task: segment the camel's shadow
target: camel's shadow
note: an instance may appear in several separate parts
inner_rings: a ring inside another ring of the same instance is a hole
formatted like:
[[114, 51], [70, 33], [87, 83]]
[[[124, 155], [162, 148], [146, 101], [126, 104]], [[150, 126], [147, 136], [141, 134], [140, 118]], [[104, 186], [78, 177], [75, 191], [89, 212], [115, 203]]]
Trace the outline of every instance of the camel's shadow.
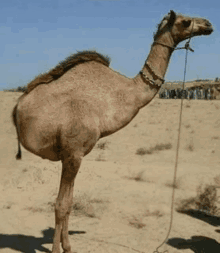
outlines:
[[179, 213], [180, 213], [188, 215], [194, 218], [198, 219], [207, 223], [213, 226], [220, 226], [220, 217], [215, 216], [207, 214], [206, 212], [198, 210], [190, 209], [182, 211], [179, 211]]
[[[52, 244], [53, 242], [53, 238], [54, 230], [53, 228], [49, 228], [47, 229], [42, 231], [43, 236], [42, 237], [38, 237], [30, 236], [19, 234], [0, 234], [0, 249], [7, 248], [9, 248], [19, 252], [26, 253], [36, 253], [36, 249], [37, 250], [41, 252], [51, 252], [51, 251], [44, 247], [43, 244]], [[69, 231], [70, 236], [71, 235], [76, 234], [86, 233], [83, 231]]]
[[[172, 238], [167, 241], [167, 244], [177, 249], [191, 249], [193, 252], [198, 253], [211, 253], [209, 252], [215, 253], [220, 252], [220, 245], [216, 240], [203, 236], [192, 236], [191, 239], [176, 238]], [[179, 213], [183, 213], [207, 223], [215, 227], [220, 226], [220, 221], [219, 217], [214, 216], [206, 214], [206, 213], [201, 211], [190, 209], [188, 210], [182, 211]], [[220, 230], [216, 230], [216, 232], [220, 233]]]
[[209, 252], [215, 253], [219, 253], [220, 251], [220, 244], [215, 240], [207, 237], [201, 236], [192, 236], [191, 239], [173, 238], [169, 239], [167, 243], [169, 245], [177, 249], [191, 249], [193, 252], [198, 253], [211, 253]]

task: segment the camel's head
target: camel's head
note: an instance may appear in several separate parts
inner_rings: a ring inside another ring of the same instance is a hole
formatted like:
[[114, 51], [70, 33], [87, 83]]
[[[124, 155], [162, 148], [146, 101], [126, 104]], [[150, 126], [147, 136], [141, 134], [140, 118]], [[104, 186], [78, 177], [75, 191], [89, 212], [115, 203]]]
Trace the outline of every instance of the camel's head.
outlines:
[[154, 37], [154, 41], [155, 40], [159, 39], [162, 35], [169, 32], [170, 35], [174, 41], [175, 45], [182, 41], [190, 37], [191, 36], [208, 35], [212, 33], [213, 32], [213, 28], [211, 23], [207, 20], [203, 18], [197, 18], [185, 17], [182, 15], [178, 15], [173, 11], [171, 10], [169, 14], [162, 20], [158, 27], [158, 30]]

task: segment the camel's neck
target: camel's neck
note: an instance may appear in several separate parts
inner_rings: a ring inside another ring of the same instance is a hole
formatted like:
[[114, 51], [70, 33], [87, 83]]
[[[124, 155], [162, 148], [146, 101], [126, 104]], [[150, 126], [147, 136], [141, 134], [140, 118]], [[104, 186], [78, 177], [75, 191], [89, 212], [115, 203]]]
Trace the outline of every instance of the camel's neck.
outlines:
[[[169, 62], [171, 55], [173, 51], [172, 49], [166, 46], [164, 46], [160, 44], [154, 43], [151, 48], [151, 50], [145, 63], [144, 67], [143, 67], [141, 72], [145, 74], [140, 74], [140, 73], [133, 79], [139, 90], [138, 99], [139, 97], [140, 107], [146, 106], [145, 105], [147, 104], [152, 100], [159, 90], [161, 86], [159, 86], [163, 82], [159, 81], [158, 77], [164, 78]], [[175, 47], [176, 46], [173, 41], [169, 34], [168, 33], [163, 35], [163, 37], [156, 41], [163, 44], [167, 45], [171, 47]], [[152, 85], [149, 81], [148, 83], [145, 77], [142, 75], [146, 75], [150, 80], [152, 80], [156, 81], [159, 85]]]

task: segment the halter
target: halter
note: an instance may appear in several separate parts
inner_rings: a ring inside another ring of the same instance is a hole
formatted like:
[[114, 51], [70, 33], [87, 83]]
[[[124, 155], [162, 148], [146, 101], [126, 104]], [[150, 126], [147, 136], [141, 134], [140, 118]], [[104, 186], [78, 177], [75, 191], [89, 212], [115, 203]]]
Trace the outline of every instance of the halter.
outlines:
[[[159, 87], [163, 86], [162, 85], [165, 81], [162, 77], [155, 73], [152, 66], [148, 63], [146, 62], [145, 64], [153, 75], [156, 77], [156, 80], [150, 79], [141, 69], [140, 73], [145, 82], [150, 83], [152, 85]], [[172, 51], [177, 50], [184, 49], [192, 51], [190, 52], [194, 52], [194, 51], [190, 46], [190, 41], [192, 37], [192, 35], [194, 24], [194, 19], [192, 19], [193, 24], [192, 27], [190, 35], [188, 41], [186, 42], [184, 47], [180, 47], [176, 48], [160, 42], [154, 41], [152, 45], [154, 44], [158, 44], [163, 46], [166, 47], [170, 48]]]

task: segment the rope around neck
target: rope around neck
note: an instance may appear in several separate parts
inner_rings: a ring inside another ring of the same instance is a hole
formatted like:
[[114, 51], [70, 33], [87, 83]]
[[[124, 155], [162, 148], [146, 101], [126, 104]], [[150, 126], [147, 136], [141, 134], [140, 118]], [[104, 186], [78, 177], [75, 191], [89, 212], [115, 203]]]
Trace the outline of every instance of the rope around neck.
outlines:
[[[164, 240], [156, 249], [156, 251], [153, 252], [155, 253], [162, 253], [158, 251], [158, 249], [164, 245], [168, 238], [170, 234], [172, 226], [173, 220], [174, 205], [175, 193], [175, 187], [174, 187], [176, 183], [177, 171], [178, 162], [179, 154], [180, 140], [182, 121], [183, 103], [184, 98], [182, 96], [181, 101], [181, 103], [179, 119], [179, 123], [178, 134], [176, 152], [175, 164], [174, 171], [173, 182], [172, 199], [171, 206], [170, 225], [167, 234]], [[186, 43], [184, 48], [177, 48], [180, 49], [186, 49], [185, 62], [184, 72], [183, 85], [183, 90], [185, 89], [185, 85], [186, 71], [187, 64], [188, 50], [194, 52], [190, 47], [190, 42], [192, 37], [192, 33], [194, 24], [194, 20], [193, 19], [193, 24], [191, 32], [189, 39]], [[168, 250], [161, 252], [164, 253], [168, 252]]]

